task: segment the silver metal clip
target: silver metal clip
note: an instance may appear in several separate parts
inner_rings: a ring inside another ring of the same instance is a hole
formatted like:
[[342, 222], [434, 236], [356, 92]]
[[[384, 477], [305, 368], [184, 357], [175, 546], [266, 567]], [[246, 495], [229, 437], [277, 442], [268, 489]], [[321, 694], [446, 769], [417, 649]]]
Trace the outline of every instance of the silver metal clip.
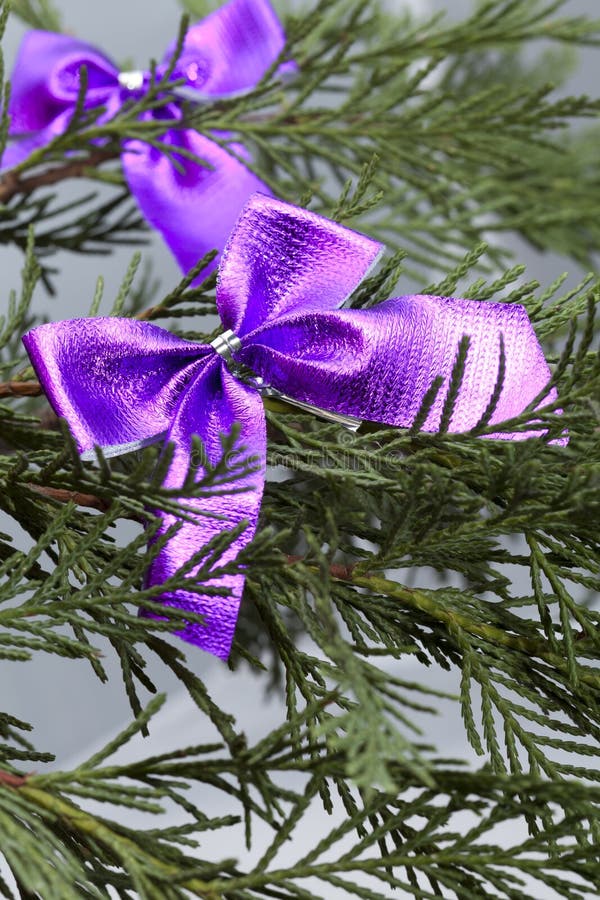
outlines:
[[140, 90], [144, 87], [145, 73], [139, 70], [137, 71], [130, 71], [120, 72], [118, 76], [118, 81], [121, 87], [129, 91], [135, 92]]
[[233, 356], [242, 346], [241, 341], [232, 330], [227, 330], [212, 341], [211, 345], [219, 355], [223, 357], [229, 369], [235, 369], [236, 364]]
[[261, 376], [243, 377], [239, 372], [233, 355], [241, 349], [242, 343], [238, 336], [231, 330], [227, 330], [212, 341], [211, 345], [215, 350], [225, 361], [229, 369], [239, 377], [244, 383], [258, 391], [262, 396], [279, 400], [314, 415], [319, 418], [342, 426], [355, 433], [362, 423], [361, 419], [327, 410], [306, 402], [298, 400], [267, 384]]
[[306, 402], [298, 400], [288, 395], [265, 383], [263, 379], [259, 376], [253, 376], [247, 383], [254, 387], [263, 396], [279, 400], [302, 410], [310, 413], [323, 420], [340, 425], [352, 432], [356, 432], [362, 424], [362, 419], [355, 417], [330, 411]]

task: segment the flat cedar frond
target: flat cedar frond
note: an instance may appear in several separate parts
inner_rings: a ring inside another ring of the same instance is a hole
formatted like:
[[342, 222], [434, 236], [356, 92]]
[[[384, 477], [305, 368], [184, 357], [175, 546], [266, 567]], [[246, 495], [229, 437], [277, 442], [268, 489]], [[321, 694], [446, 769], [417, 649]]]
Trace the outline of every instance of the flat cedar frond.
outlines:
[[[172, 533], [159, 535], [154, 508], [188, 519], [191, 500], [240, 491], [253, 468], [234, 431], [222, 439], [222, 459], [202, 473], [191, 465], [181, 491], [162, 487], [175, 448], [159, 443], [119, 458], [82, 461], [68, 429], [51, 413], [20, 340], [39, 320], [32, 301], [52, 286], [58, 251], [101, 253], [142, 238], [142, 223], [130, 205], [119, 162], [123, 138], [142, 139], [161, 148], [163, 121], [141, 115], [168, 102], [158, 88], [105, 123], [81, 107], [70, 128], [0, 181], [0, 243], [23, 250], [21, 286], [4, 285], [0, 338], [0, 660], [25, 668], [35, 652], [85, 662], [105, 682], [115, 658], [133, 716], [121, 732], [75, 767], [60, 771], [31, 731], [29, 710], [0, 713], [0, 897], [48, 900], [116, 897], [155, 900], [305, 900], [335, 896], [440, 898], [595, 897], [599, 892], [600, 618], [600, 356], [597, 326], [599, 287], [594, 275], [540, 285], [502, 249], [502, 234], [515, 231], [539, 249], [555, 249], [587, 267], [600, 244], [596, 126], [572, 134], [570, 124], [597, 116], [598, 100], [557, 96], [546, 84], [548, 72], [568, 70], [559, 48], [598, 44], [598, 22], [561, 15], [562, 2], [488, 0], [463, 21], [419, 20], [371, 0], [320, 0], [286, 24], [289, 56], [300, 65], [297, 80], [282, 85], [272, 72], [249, 93], [185, 110], [183, 121], [222, 142], [238, 136], [251, 153], [253, 169], [278, 193], [388, 242], [389, 254], [348, 301], [357, 310], [408, 291], [408, 277], [429, 293], [525, 305], [551, 366], [552, 380], [524, 413], [502, 424], [489, 424], [507, 372], [503, 352], [489, 405], [471, 433], [447, 432], [469, 348], [461, 345], [438, 434], [420, 431], [441, 384], [435, 380], [410, 431], [366, 422], [354, 434], [286, 405], [266, 402], [269, 472], [257, 537], [230, 563], [219, 562], [245, 525], [222, 530], [162, 587], [219, 595], [215, 577], [245, 572], [246, 586], [229, 676], [235, 685], [252, 670], [283, 699], [281, 719], [251, 742], [213, 695], [213, 684], [187, 668], [183, 646], [170, 638], [194, 614], [158, 604], [143, 575]], [[132, 317], [168, 326], [183, 338], [213, 340], [216, 275], [194, 284], [211, 253], [175, 286], [160, 286], [136, 253], [111, 297], [101, 275], [80, 313]], [[133, 757], [131, 741], [151, 732], [163, 703], [161, 670], [181, 684], [210, 737], [201, 744]], [[465, 744], [479, 761], [452, 760], [432, 739], [434, 718], [451, 707], [461, 712]], [[33, 28], [60, 28], [59, 15], [47, 0], [12, 0], [13, 13]], [[110, 190], [63, 199], [62, 182], [73, 177]], [[489, 435], [530, 431], [533, 417], [543, 435], [519, 442], [490, 439]], [[534, 57], [529, 44], [552, 40], [554, 57]], [[185, 9], [199, 16], [215, 4], [184, 0]], [[444, 691], [433, 688], [433, 666], [448, 674]], [[221, 836], [218, 853], [204, 846], [212, 831]], [[8, 127], [4, 88], [0, 146]], [[208, 796], [219, 796], [219, 815], [208, 812]], [[160, 614], [160, 619], [138, 617], [140, 608]], [[254, 855], [241, 860], [244, 840]], [[0, 31], [10, 8], [3, 2]]]

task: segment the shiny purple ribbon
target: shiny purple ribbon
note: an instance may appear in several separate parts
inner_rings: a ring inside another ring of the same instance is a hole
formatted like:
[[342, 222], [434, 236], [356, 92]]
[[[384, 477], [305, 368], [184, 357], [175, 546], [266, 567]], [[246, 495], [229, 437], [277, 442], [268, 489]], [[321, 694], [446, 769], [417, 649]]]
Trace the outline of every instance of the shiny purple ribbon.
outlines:
[[[266, 432], [262, 393], [274, 391], [333, 414], [397, 426], [411, 426], [436, 375], [445, 379], [422, 427], [437, 432], [462, 335], [471, 337], [464, 373], [448, 429], [455, 432], [473, 429], [483, 417], [495, 392], [504, 345], [505, 375], [490, 425], [518, 416], [548, 384], [550, 372], [523, 306], [421, 295], [394, 298], [368, 309], [340, 308], [376, 262], [382, 246], [370, 239], [302, 209], [256, 193], [248, 202], [226, 247], [218, 274], [217, 306], [225, 332], [210, 345], [194, 344], [146, 322], [115, 318], [80, 319], [39, 326], [24, 337], [25, 345], [54, 410], [66, 418], [81, 452], [90, 458], [96, 444], [108, 455], [126, 452], [163, 437], [174, 443], [175, 454], [164, 484], [179, 490], [190, 467], [193, 435], [201, 436], [209, 462], [216, 465], [222, 454], [221, 436], [238, 423], [240, 444], [257, 463], [258, 472], [230, 485], [239, 493], [185, 501], [197, 513], [170, 538], [148, 571], [148, 585], [161, 585], [221, 530], [248, 523], [219, 560], [219, 567], [235, 559], [256, 532], [266, 468]], [[188, 624], [180, 636], [224, 659], [230, 652], [245, 576], [218, 573], [209, 585], [224, 592], [220, 597], [184, 591], [159, 595], [163, 602], [203, 614], [205, 625]], [[541, 431], [497, 434], [493, 437], [518, 440]], [[163, 514], [162, 533], [178, 521], [175, 516]], [[241, 374], [240, 365], [255, 374], [250, 378]]]
[[[238, 158], [249, 160], [249, 153], [240, 143], [228, 142], [228, 150], [190, 128], [176, 128], [169, 126], [161, 141], [173, 150], [178, 169], [170, 155], [140, 141], [124, 141], [122, 157], [123, 170], [130, 189], [148, 222], [162, 235], [185, 273], [190, 270], [207, 252], [215, 248], [222, 249], [246, 200], [256, 191], [271, 192]], [[80, 86], [80, 68], [86, 66], [88, 83], [84, 109], [105, 106], [101, 121], [112, 119], [127, 99], [142, 97], [152, 76], [142, 72], [119, 72], [111, 60], [90, 45], [62, 34], [33, 30], [25, 36], [15, 64], [9, 110], [10, 121], [9, 136], [19, 139], [7, 147], [1, 162], [2, 169], [12, 168], [52, 139], [64, 133], [73, 116]], [[186, 83], [176, 89], [172, 101], [149, 115], [173, 120], [182, 118], [178, 95], [198, 102], [230, 96], [253, 88], [276, 61], [285, 46], [285, 35], [269, 0], [232, 0], [189, 30], [170, 79]], [[170, 47], [156, 73], [158, 79], [166, 72], [176, 47]], [[294, 62], [282, 64], [278, 73], [282, 78], [296, 70]], [[207, 168], [176, 152], [180, 149], [198, 157], [213, 168]], [[217, 265], [216, 260], [204, 274]]]

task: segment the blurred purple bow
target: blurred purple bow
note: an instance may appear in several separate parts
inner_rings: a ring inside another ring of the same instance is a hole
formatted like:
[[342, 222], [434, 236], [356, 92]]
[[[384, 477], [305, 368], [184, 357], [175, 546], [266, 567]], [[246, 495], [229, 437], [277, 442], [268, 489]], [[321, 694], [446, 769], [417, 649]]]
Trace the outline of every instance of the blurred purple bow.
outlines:
[[[184, 272], [192, 268], [207, 252], [217, 247], [221, 251], [244, 203], [254, 191], [271, 192], [237, 157], [249, 161], [249, 153], [240, 143], [228, 142], [229, 151], [193, 130], [169, 126], [161, 141], [181, 154], [173, 154], [180, 167], [174, 167], [171, 156], [143, 142], [130, 140], [123, 143], [122, 162], [126, 180], [148, 222], [160, 231]], [[101, 120], [106, 122], [116, 114], [127, 99], [142, 97], [149, 84], [150, 72], [120, 72], [110, 60], [92, 46], [62, 34], [34, 30], [25, 36], [15, 63], [9, 109], [9, 135], [17, 140], [8, 146], [0, 163], [3, 169], [11, 168], [66, 130], [74, 113], [80, 87], [80, 67], [87, 67], [87, 91], [83, 108], [106, 107]], [[179, 96], [199, 102], [229, 96], [253, 88], [276, 61], [285, 46], [285, 35], [269, 0], [232, 0], [189, 29], [170, 79], [176, 82], [185, 79], [185, 84], [175, 88], [172, 101], [152, 114], [170, 120], [182, 118]], [[171, 45], [155, 75], [159, 79], [167, 70], [176, 47]], [[283, 63], [278, 72], [281, 78], [296, 71], [294, 62]], [[211, 169], [190, 160], [189, 153], [207, 162]]]
[[[257, 193], [246, 205], [225, 249], [218, 276], [217, 306], [225, 332], [210, 345], [193, 344], [149, 323], [119, 318], [80, 319], [39, 326], [23, 340], [55, 412], [66, 418], [81, 452], [89, 458], [98, 444], [107, 455], [122, 453], [166, 437], [176, 449], [164, 486], [179, 490], [190, 467], [193, 435], [201, 436], [208, 460], [215, 465], [223, 455], [220, 437], [238, 423], [240, 443], [257, 464], [257, 472], [230, 486], [244, 492], [185, 502], [199, 512], [193, 521], [184, 521], [151, 565], [147, 584], [161, 585], [221, 530], [248, 523], [217, 563], [230, 563], [255, 534], [262, 497], [266, 463], [266, 430], [262, 394], [282, 396], [337, 421], [367, 420], [405, 428], [413, 423], [436, 376], [445, 379], [423, 425], [424, 430], [438, 431], [461, 337], [471, 337], [464, 372], [449, 424], [450, 431], [472, 430], [488, 413], [490, 425], [518, 416], [545, 387], [551, 375], [523, 306], [419, 295], [391, 299], [368, 309], [340, 308], [376, 262], [382, 248], [378, 243], [314, 214]], [[205, 625], [188, 624], [180, 636], [224, 659], [229, 655], [245, 578], [240, 572], [230, 575], [216, 574], [210, 584], [221, 596], [184, 591], [159, 594], [163, 602], [203, 614]], [[501, 433], [492, 436], [518, 440], [541, 432]], [[163, 514], [163, 532], [178, 521], [173, 515]], [[502, 358], [506, 369], [498, 392], [498, 374]], [[498, 399], [490, 416], [490, 400]]]

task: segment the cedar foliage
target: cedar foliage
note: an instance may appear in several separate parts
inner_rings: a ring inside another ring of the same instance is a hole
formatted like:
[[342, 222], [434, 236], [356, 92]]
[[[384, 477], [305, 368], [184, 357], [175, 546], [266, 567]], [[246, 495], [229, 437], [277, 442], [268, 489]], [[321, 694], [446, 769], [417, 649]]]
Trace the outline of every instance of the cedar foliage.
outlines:
[[[220, 898], [437, 897], [595, 897], [598, 893], [600, 683], [597, 593], [600, 583], [600, 359], [594, 322], [600, 287], [591, 274], [573, 289], [528, 281], [503, 247], [502, 236], [515, 231], [535, 246], [589, 266], [599, 245], [597, 131], [573, 126], [598, 114], [597, 99], [558, 96], [546, 79], [563, 57], [531, 57], [530, 46], [539, 40], [569, 47], [598, 44], [600, 24], [562, 14], [560, 0], [486, 0], [460, 23], [387, 12], [374, 0], [313, 2], [286, 20], [287, 54], [300, 63], [300, 77], [282, 86], [270, 73], [249, 95], [186, 110], [186, 120], [202, 131], [232, 131], [252, 150], [255, 170], [283, 196], [385, 240], [391, 252], [350, 302], [360, 308], [401, 292], [409, 277], [427, 292], [523, 303], [547, 352], [560, 399], [540, 416], [549, 425], [546, 437], [517, 443], [485, 440], [486, 421], [468, 435], [364, 426], [354, 435], [282, 405], [268, 409], [270, 464], [287, 466], [287, 478], [268, 482], [259, 534], [228, 571], [247, 566], [247, 585], [229, 677], [242, 680], [250, 666], [287, 702], [286, 720], [252, 746], [211, 695], [211, 684], [189, 671], [185, 656], [195, 652], [169, 636], [185, 613], [170, 609], [168, 622], [137, 618], [137, 608], [153, 604], [141, 581], [152, 552], [145, 545], [156, 524], [147, 510], [180, 508], [162, 485], [155, 446], [119, 459], [82, 463], [64, 424], [52, 421], [19, 339], [38, 319], [32, 300], [53, 288], [53, 266], [69, 266], [70, 252], [107, 254], [115, 243], [143, 241], [143, 225], [127, 193], [119, 166], [120, 141], [127, 135], [161, 146], [161, 124], [138, 116], [164, 102], [160, 82], [108, 123], [97, 123], [98, 111], [80, 113], [68, 131], [0, 180], [0, 242], [23, 249], [22, 285], [3, 285], [0, 355], [0, 510], [31, 539], [19, 550], [10, 533], [0, 533], [0, 658], [25, 665], [35, 651], [87, 661], [102, 681], [108, 676], [98, 646], [118, 658], [133, 721], [105, 747], [72, 771], [57, 771], [50, 755], [32, 741], [28, 721], [0, 712], [0, 849], [5, 865], [0, 895], [13, 898]], [[205, 340], [214, 328], [214, 276], [192, 289], [192, 276], [170, 289], [136, 281], [136, 254], [116, 298], [103, 297], [102, 278], [83, 313], [136, 316]], [[120, 764], [110, 758], [137, 733], [147, 733], [164, 698], [145, 670], [155, 656], [175, 675], [215, 732], [215, 742]], [[430, 665], [460, 672], [460, 706], [466, 734], [482, 765], [468, 766], [426, 743], [416, 723], [437, 712], [443, 697], [431, 688]], [[190, 479], [188, 496], [206, 495], [247, 470], [233, 435], [223, 437], [223, 461], [196, 483]], [[60, 29], [60, 2], [16, 0], [1, 3], [1, 26], [14, 14], [33, 27]], [[317, 804], [332, 814], [330, 831], [291, 863], [279, 863], [279, 852], [303, 830]], [[234, 534], [226, 531], [197, 554], [199, 591]], [[189, 787], [221, 791], [223, 816], [211, 819], [185, 796]], [[241, 819], [258, 862], [241, 868], [226, 833]], [[222, 829], [224, 858], [203, 858], [202, 834]], [[271, 841], [253, 846], [253, 824], [260, 819], [273, 829]], [[69, 178], [82, 178], [80, 196], [65, 202], [60, 189]], [[420, 663], [420, 682], [402, 679], [402, 659]], [[127, 519], [137, 531], [123, 542], [114, 526]], [[527, 428], [528, 412], [504, 426], [512, 432]], [[201, 15], [207, 3], [184, 0], [189, 12]], [[129, 825], [133, 813], [147, 814], [147, 826]], [[568, 447], [555, 441], [568, 428]]]

